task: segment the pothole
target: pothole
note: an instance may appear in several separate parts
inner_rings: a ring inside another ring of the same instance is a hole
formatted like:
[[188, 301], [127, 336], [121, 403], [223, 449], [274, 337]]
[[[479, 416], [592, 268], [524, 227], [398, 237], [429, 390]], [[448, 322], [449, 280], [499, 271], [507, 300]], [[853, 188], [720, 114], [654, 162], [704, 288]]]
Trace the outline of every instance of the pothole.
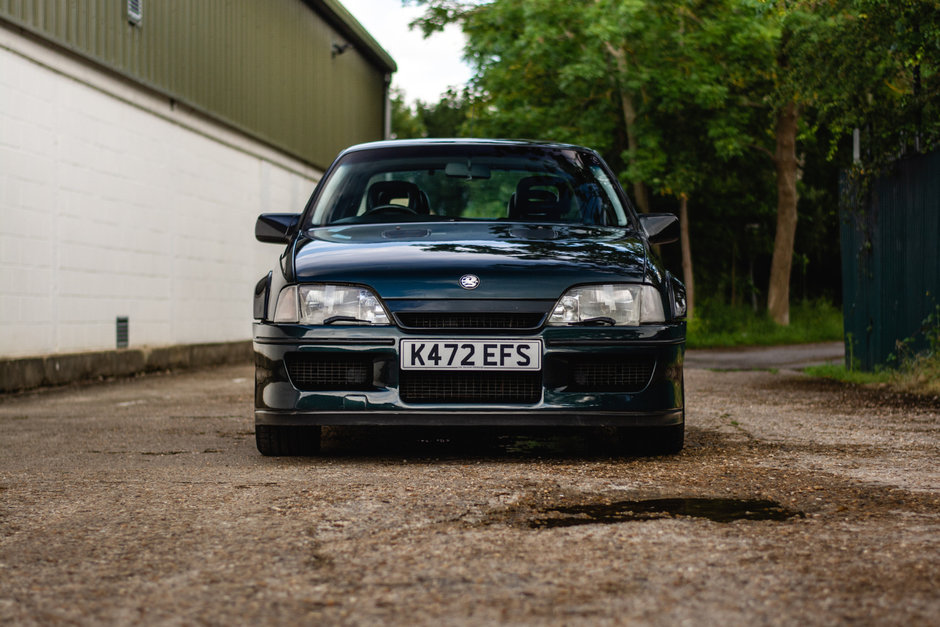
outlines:
[[606, 524], [674, 518], [704, 518], [715, 522], [726, 523], [738, 520], [767, 521], [783, 521], [794, 517], [805, 518], [805, 513], [788, 509], [775, 501], [755, 499], [749, 500], [721, 498], [664, 498], [656, 499], [608, 503], [575, 505], [549, 508], [542, 511], [548, 516], [531, 520], [529, 525], [534, 528], [549, 528], [593, 524]]

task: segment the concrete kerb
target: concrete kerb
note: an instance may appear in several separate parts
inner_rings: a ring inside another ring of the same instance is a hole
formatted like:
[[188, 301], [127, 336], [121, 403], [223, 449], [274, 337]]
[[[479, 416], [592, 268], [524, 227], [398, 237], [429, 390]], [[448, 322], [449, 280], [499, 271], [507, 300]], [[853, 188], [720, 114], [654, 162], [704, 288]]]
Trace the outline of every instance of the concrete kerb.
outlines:
[[45, 386], [54, 386], [109, 377], [123, 377], [141, 373], [192, 368], [231, 363], [249, 363], [252, 358], [252, 345], [250, 341], [134, 348], [67, 354], [56, 354], [32, 357], [0, 359], [0, 393], [17, 392]]

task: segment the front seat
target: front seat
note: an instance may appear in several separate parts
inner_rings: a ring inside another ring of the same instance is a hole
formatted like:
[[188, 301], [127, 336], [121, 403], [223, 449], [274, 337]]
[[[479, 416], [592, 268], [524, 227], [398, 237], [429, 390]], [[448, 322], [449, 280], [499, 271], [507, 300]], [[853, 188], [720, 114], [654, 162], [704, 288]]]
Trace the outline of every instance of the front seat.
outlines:
[[427, 194], [414, 183], [407, 181], [378, 181], [369, 187], [367, 195], [367, 210], [384, 205], [399, 205], [410, 209], [421, 215], [426, 215], [430, 213], [430, 209]]
[[509, 220], [534, 220], [557, 221], [567, 212], [570, 202], [570, 193], [564, 180], [558, 177], [546, 176], [530, 176], [520, 180], [509, 204]]

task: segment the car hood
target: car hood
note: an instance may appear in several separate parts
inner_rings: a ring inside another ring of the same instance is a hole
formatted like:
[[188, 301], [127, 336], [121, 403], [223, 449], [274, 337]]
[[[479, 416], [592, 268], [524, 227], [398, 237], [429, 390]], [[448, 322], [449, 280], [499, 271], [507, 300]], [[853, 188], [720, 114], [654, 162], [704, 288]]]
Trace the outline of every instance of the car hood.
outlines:
[[[572, 285], [605, 282], [644, 281], [647, 256], [642, 240], [624, 228], [580, 226], [446, 222], [440, 223], [388, 224], [322, 227], [308, 230], [296, 243], [294, 272], [298, 282], [340, 282], [371, 286], [383, 299], [534, 299], [557, 298]], [[467, 273], [480, 278], [479, 287], [471, 290], [460, 288], [459, 279]]]

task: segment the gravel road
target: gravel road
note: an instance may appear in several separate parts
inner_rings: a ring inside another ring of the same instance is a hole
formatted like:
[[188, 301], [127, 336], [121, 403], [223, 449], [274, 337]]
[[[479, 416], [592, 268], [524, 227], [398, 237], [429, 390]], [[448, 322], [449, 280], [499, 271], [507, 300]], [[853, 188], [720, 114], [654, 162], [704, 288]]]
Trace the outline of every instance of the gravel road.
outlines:
[[830, 625], [835, 624], [937, 625], [940, 616], [940, 404], [817, 382], [791, 370], [725, 372], [688, 368], [687, 448], [675, 457], [621, 458], [610, 450], [608, 433], [600, 432], [489, 432], [341, 429], [327, 432], [323, 456], [306, 459], [262, 458], [254, 448], [251, 417], [252, 369], [240, 366], [42, 391], [0, 399], [0, 623], [7, 624], [450, 624]]

